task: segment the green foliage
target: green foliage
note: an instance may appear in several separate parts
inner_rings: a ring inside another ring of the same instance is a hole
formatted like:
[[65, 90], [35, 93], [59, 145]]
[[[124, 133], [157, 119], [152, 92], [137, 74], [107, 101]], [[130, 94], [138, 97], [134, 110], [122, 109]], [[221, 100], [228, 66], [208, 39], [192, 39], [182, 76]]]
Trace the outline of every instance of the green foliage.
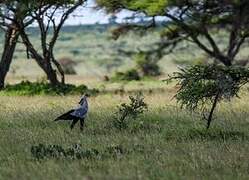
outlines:
[[121, 7], [122, 9], [122, 3], [123, 3], [127, 0], [96, 0], [96, 1], [98, 5], [98, 6], [103, 7], [109, 12], [113, 12], [119, 10]]
[[150, 15], [157, 15], [163, 13], [165, 6], [167, 6], [169, 1], [165, 0], [139, 0], [141, 1], [133, 0], [97, 0], [97, 4], [101, 7], [104, 7], [107, 11], [112, 12], [116, 12], [114, 11], [120, 10], [124, 7], [126, 7], [126, 8], [139, 11], [139, 10], [144, 11]]
[[63, 69], [65, 74], [70, 75], [76, 75], [77, 74], [74, 68], [75, 67], [70, 66], [66, 66], [66, 68], [64, 65]]
[[34, 158], [39, 160], [46, 159], [61, 159], [63, 158], [75, 160], [84, 159], [98, 159], [111, 158], [115, 158], [120, 157], [125, 154], [128, 153], [121, 145], [112, 145], [105, 148], [101, 151], [96, 149], [90, 148], [92, 149], [85, 149], [79, 144], [75, 144], [67, 148], [63, 148], [62, 146], [58, 145], [48, 145], [40, 144], [31, 147], [31, 153]]
[[155, 15], [163, 14], [164, 11], [166, 6], [168, 5], [168, 0], [141, 0], [137, 1], [133, 0], [131, 1], [128, 2], [130, 3], [127, 3], [131, 9], [141, 10], [146, 12], [147, 14], [152, 16]]
[[174, 25], [168, 25], [168, 27], [162, 30], [160, 34], [161, 38], [163, 38], [167, 37], [168, 40], [172, 40], [176, 38], [180, 37], [180, 33], [182, 32], [182, 28], [179, 27], [179, 26], [172, 24]]
[[20, 2], [21, 1], [12, 0], [8, 0], [3, 2], [2, 3], [1, 1], [0, 6], [3, 6], [6, 10], [10, 10], [14, 12], [15, 12], [19, 19], [23, 19], [26, 17], [31, 15], [31, 13], [42, 7], [51, 6], [55, 6], [66, 7], [76, 3], [76, 1], [70, 0], [38, 0], [40, 1], [34, 0], [23, 0]]
[[130, 102], [129, 104], [123, 103], [118, 107], [118, 111], [116, 112], [116, 116], [114, 122], [113, 121], [114, 127], [115, 127], [119, 129], [124, 129], [128, 127], [127, 121], [127, 117], [131, 117], [135, 120], [139, 115], [144, 113], [148, 108], [147, 104], [144, 101], [144, 96], [140, 93], [139, 93], [135, 96], [129, 96]]
[[125, 81], [140, 80], [140, 78], [139, 74], [136, 69], [131, 69], [125, 72], [116, 72], [116, 73], [112, 79], [114, 81]]
[[139, 52], [141, 53], [137, 53], [134, 55], [134, 59], [136, 63], [136, 69], [131, 69], [125, 72], [116, 72], [116, 73], [112, 79], [112, 80], [117, 81], [124, 81], [139, 80], [143, 77], [157, 76], [161, 74], [159, 66], [157, 64], [158, 60], [156, 55], [155, 58], [152, 54], [144, 52]]
[[249, 80], [249, 70], [245, 68], [237, 67], [227, 67], [219, 65], [196, 65], [185, 69], [181, 69], [181, 71], [174, 74], [173, 78], [179, 80], [180, 88], [176, 96], [177, 100], [183, 105], [189, 108], [194, 110], [199, 106], [205, 105], [206, 102], [214, 100], [213, 99], [218, 92], [221, 98], [227, 99], [229, 100], [235, 96], [237, 96], [241, 86], [245, 85]]
[[[116, 12], [124, 9], [133, 11], [138, 14], [142, 13], [148, 17], [153, 18], [153, 20], [144, 24], [138, 24], [143, 27], [138, 28], [149, 32], [151, 29], [156, 27], [157, 23], [154, 21], [156, 16], [161, 16], [167, 19], [167, 23], [160, 24], [166, 29], [161, 35], [161, 43], [166, 45], [160, 48], [161, 52], [165, 50], [171, 52], [178, 43], [187, 40], [193, 42], [201, 50], [224, 65], [230, 67], [240, 52], [241, 45], [243, 45], [249, 37], [248, 32], [249, 26], [247, 22], [249, 15], [247, 10], [249, 7], [249, 2], [245, 0], [239, 1], [240, 0], [226, 1], [220, 1], [210, 0], [212, 1], [203, 0], [199, 1], [195, 0], [191, 1], [169, 0], [123, 0], [119, 1], [115, 0], [110, 1], [108, 0], [98, 0], [97, 2], [100, 7], [104, 7], [107, 11]], [[229, 33], [229, 38], [226, 42], [225, 47], [221, 47], [212, 33], [212, 29], [218, 28]], [[131, 22], [134, 27], [139, 23]], [[120, 33], [124, 33], [121, 30]]]
[[209, 118], [203, 117], [210, 123], [212, 119], [212, 115], [217, 103], [224, 99], [229, 100], [234, 97], [238, 97], [238, 93], [242, 86], [249, 82], [249, 70], [245, 68], [239, 67], [227, 67], [219, 65], [197, 65], [187, 68], [183, 69], [179, 72], [175, 73], [172, 79], [175, 79], [179, 81], [178, 84], [180, 87], [176, 95], [176, 98], [179, 103], [181, 103], [182, 107], [186, 107], [192, 110], [195, 110], [199, 108], [204, 112], [207, 107], [207, 105], [211, 103], [213, 105], [210, 113]]
[[3, 94], [10, 95], [57, 95], [76, 94], [82, 94], [88, 92], [86, 93], [94, 94], [98, 93], [98, 90], [96, 89], [91, 89], [93, 90], [88, 89], [88, 87], [84, 85], [77, 86], [70, 84], [60, 85], [56, 87], [53, 86], [45, 82], [36, 82], [22, 81], [21, 83], [13, 85], [7, 85], [2, 92]]
[[66, 148], [66, 149], [59, 145], [48, 145], [40, 144], [37, 146], [32, 146], [31, 149], [31, 153], [33, 157], [37, 159], [54, 158], [64, 158], [77, 159], [81, 159], [85, 158], [90, 159], [94, 158], [100, 153], [95, 149], [88, 149], [86, 150], [82, 149], [80, 145], [78, 144], [73, 145], [72, 147]]

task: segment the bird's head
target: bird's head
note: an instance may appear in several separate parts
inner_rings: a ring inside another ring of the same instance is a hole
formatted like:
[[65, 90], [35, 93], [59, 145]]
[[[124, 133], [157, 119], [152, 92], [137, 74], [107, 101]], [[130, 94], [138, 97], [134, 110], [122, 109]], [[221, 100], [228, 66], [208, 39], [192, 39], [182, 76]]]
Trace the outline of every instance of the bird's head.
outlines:
[[86, 93], [86, 94], [83, 95], [80, 100], [79, 103], [81, 105], [86, 101], [89, 96], [90, 98], [90, 95]]

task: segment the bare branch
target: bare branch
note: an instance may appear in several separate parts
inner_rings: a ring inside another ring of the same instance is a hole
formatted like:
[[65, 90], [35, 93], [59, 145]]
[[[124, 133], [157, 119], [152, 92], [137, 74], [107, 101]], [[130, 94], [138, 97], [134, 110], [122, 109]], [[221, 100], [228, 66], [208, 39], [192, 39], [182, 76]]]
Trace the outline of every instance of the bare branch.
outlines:
[[[54, 25], [55, 29], [54, 27], [54, 33], [52, 38], [49, 44], [49, 48], [52, 49], [53, 49], [54, 46], [57, 39], [58, 39], [59, 33], [64, 23], [72, 12], [85, 2], [85, 0], [79, 0], [78, 2], [73, 5], [72, 6], [72, 7], [67, 10], [66, 11], [61, 18], [59, 23], [57, 27], [55, 26]], [[55, 25], [55, 23], [53, 20], [53, 24]]]

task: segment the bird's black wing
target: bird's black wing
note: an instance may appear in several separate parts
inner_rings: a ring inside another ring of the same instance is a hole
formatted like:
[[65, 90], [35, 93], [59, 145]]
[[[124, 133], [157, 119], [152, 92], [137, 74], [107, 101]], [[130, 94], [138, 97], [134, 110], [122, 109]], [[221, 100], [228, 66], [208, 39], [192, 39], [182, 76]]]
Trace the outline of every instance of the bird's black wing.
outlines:
[[63, 120], [72, 120], [76, 118], [76, 117], [71, 115], [71, 113], [75, 111], [73, 108], [72, 110], [71, 110], [56, 118], [54, 121]]

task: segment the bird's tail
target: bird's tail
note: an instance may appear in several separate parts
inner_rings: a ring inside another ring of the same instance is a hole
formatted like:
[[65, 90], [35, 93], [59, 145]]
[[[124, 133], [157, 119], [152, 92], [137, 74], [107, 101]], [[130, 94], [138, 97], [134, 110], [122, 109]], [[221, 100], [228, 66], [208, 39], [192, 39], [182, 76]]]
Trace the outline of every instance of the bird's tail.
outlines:
[[72, 118], [73, 117], [69, 114], [71, 113], [75, 110], [71, 110], [67, 112], [68, 113], [63, 114], [55, 119], [54, 121], [65, 120], [71, 120]]
[[59, 117], [54, 120], [55, 122], [58, 121], [68, 121], [73, 119], [67, 118], [61, 118]]
[[54, 121], [58, 121], [67, 120], [69, 119], [59, 116], [61, 117], [57, 117]]

